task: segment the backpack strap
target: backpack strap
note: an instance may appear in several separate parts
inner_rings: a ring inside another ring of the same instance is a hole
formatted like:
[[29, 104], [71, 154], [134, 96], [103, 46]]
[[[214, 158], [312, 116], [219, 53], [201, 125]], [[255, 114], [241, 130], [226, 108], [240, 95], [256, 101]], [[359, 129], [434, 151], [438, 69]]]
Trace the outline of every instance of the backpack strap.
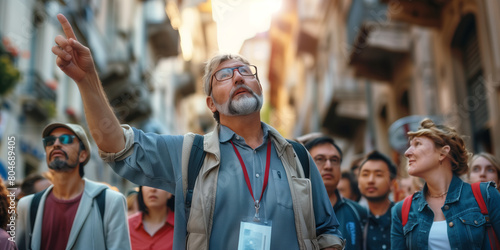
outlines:
[[[480, 188], [480, 182], [475, 182], [477, 183], [472, 183], [471, 186], [474, 196], [480, 208], [482, 214], [486, 216], [488, 215], [488, 211], [482, 195]], [[488, 220], [490, 219], [487, 216]]]
[[413, 193], [412, 195], [409, 195], [404, 199], [401, 212], [402, 218], [402, 225], [403, 227], [407, 224], [412, 201], [413, 197]]
[[102, 190], [96, 197], [95, 199], [99, 208], [101, 219], [102, 222], [103, 220], [103, 224], [104, 226], [104, 221], [105, 205], [106, 189]]
[[35, 194], [31, 202], [30, 207], [30, 231], [28, 236], [29, 238], [27, 249], [31, 249], [31, 243], [34, 227], [35, 222], [38, 208], [42, 197], [46, 190], [47, 189], [44, 190], [39, 192]]
[[297, 142], [290, 140], [287, 139], [287, 140], [293, 147], [295, 152], [299, 158], [301, 164], [304, 172], [305, 178], [309, 178], [310, 173], [309, 158], [307, 152], [307, 151], [303, 145]]
[[185, 207], [190, 209], [191, 205], [194, 187], [197, 178], [200, 170], [203, 164], [204, 159], [206, 155], [203, 145], [204, 137], [201, 135], [196, 134], [194, 140], [191, 150], [189, 159], [188, 168], [188, 182], [185, 203]]
[[488, 214], [488, 210], [482, 195], [480, 186], [480, 182], [475, 182], [477, 183], [472, 183], [471, 186], [475, 199], [478, 204], [482, 214], [484, 215], [487, 223], [486, 225], [486, 229], [488, 236], [490, 247], [492, 249], [500, 249], [500, 243], [492, 226], [490, 222], [490, 219]]

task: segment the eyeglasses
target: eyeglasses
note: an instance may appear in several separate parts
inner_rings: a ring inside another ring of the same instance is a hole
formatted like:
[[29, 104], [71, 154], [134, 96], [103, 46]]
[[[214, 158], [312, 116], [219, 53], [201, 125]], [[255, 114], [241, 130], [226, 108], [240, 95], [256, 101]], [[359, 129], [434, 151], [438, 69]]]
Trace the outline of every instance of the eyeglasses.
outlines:
[[[242, 66], [233, 67], [225, 68], [221, 69], [214, 73], [213, 78], [214, 76], [216, 80], [220, 81], [224, 81], [230, 79], [234, 76], [234, 72], [235, 68], [242, 76], [256, 76], [257, 74], [257, 67], [253, 65], [244, 65]], [[210, 95], [212, 91], [212, 84], [210, 84], [210, 88], [209, 93]]]
[[313, 159], [317, 166], [321, 166], [320, 167], [326, 164], [327, 161], [330, 161], [330, 165], [335, 167], [340, 165], [341, 161], [340, 159], [336, 157], [328, 159], [324, 157], [317, 157]]
[[55, 141], [59, 138], [59, 142], [64, 145], [73, 143], [73, 141], [76, 137], [77, 136], [73, 135], [64, 134], [58, 137], [52, 136], [48, 136], [42, 139], [44, 146], [45, 147], [54, 145]]

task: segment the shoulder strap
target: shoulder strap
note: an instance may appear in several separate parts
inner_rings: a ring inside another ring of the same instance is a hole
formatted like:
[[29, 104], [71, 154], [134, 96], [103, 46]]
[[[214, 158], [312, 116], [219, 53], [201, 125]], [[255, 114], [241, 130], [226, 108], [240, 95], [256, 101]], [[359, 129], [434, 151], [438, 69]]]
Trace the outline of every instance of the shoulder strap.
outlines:
[[191, 150], [189, 159], [188, 168], [188, 182], [186, 195], [185, 204], [186, 208], [190, 208], [193, 194], [194, 186], [198, 175], [203, 163], [206, 153], [203, 146], [204, 136], [196, 134], [194, 140]]
[[486, 230], [488, 235], [488, 239], [490, 246], [491, 249], [500, 249], [500, 243], [496, 234], [491, 224], [490, 219], [488, 214], [488, 210], [482, 195], [480, 186], [480, 182], [476, 182], [471, 184], [471, 189], [472, 187], [473, 194], [480, 208], [481, 212], [485, 217], [487, 223]]
[[100, 213], [101, 217], [101, 222], [102, 220], [104, 224], [105, 203], [106, 191], [106, 189], [104, 189], [97, 195], [95, 199], [99, 208]]
[[306, 178], [309, 178], [310, 171], [309, 160], [307, 152], [304, 146], [301, 144], [297, 142], [290, 140], [287, 139], [287, 140], [293, 147], [295, 152], [299, 158], [301, 164]]
[[409, 215], [409, 213], [411, 206], [413, 195], [409, 195], [404, 199], [401, 212], [402, 218], [402, 226], [404, 227], [407, 223]]
[[482, 195], [480, 188], [480, 182], [475, 182], [477, 183], [472, 183], [471, 186], [474, 196], [480, 208], [481, 212], [483, 215], [487, 215], [488, 213], [488, 211]]
[[30, 207], [30, 237], [28, 248], [31, 248], [31, 235], [33, 234], [34, 226], [36, 218], [37, 212], [41, 199], [46, 189], [35, 194], [31, 202]]
[[27, 249], [31, 249], [31, 244], [34, 227], [34, 226], [36, 219], [37, 212], [41, 199], [43, 195], [47, 189], [44, 189], [44, 190], [37, 193], [35, 193], [30, 205], [30, 231], [28, 236], [29, 238], [28, 242]]

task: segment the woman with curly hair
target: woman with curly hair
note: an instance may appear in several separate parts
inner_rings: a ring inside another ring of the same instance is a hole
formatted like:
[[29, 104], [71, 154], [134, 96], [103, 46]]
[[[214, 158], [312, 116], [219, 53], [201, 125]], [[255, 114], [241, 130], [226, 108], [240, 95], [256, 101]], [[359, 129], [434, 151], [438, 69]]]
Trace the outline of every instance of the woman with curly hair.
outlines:
[[15, 242], [8, 239], [12, 237], [6, 232], [8, 221], [9, 223], [10, 217], [15, 214], [9, 214], [9, 201], [8, 192], [4, 184], [2, 179], [0, 177], [0, 249], [5, 250], [17, 250]]
[[463, 181], [458, 177], [468, 172], [468, 162], [469, 154], [466, 148], [464, 141], [454, 128], [442, 125], [436, 125], [431, 119], [425, 119], [421, 122], [421, 126], [416, 132], [409, 132], [410, 145], [405, 154], [409, 162], [408, 173], [413, 176], [423, 178], [425, 182], [423, 189], [412, 196], [411, 201], [408, 205], [409, 211], [402, 212], [403, 202], [399, 202], [392, 210], [391, 244], [394, 249], [494, 249], [494, 246], [490, 246], [490, 240], [495, 239], [494, 235], [488, 236], [487, 227], [492, 226], [495, 232], [500, 233], [500, 194], [491, 182], [480, 184], [480, 191], [489, 213], [489, 220], [482, 214], [470, 184]]

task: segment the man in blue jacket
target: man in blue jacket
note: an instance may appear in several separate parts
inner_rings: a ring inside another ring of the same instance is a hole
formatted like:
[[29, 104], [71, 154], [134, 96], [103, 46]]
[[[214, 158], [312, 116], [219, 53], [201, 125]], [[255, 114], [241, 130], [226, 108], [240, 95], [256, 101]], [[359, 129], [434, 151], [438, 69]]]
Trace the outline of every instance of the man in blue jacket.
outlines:
[[325, 136], [318, 136], [305, 140], [304, 142], [320, 173], [335, 213], [339, 221], [339, 229], [346, 240], [345, 250], [363, 250], [363, 226], [367, 217], [367, 210], [355, 202], [341, 196], [337, 189], [341, 176], [342, 151], [332, 138]]
[[[84, 167], [90, 159], [90, 145], [84, 129], [80, 125], [59, 123], [53, 123], [46, 126], [43, 132], [43, 142], [45, 150], [47, 163], [52, 176], [52, 185], [41, 193], [24, 197], [19, 201], [16, 234], [16, 243], [20, 249], [130, 249], [130, 242], [127, 222], [125, 197], [121, 194], [110, 189], [105, 185], [90, 181], [84, 178]], [[30, 211], [36, 211], [36, 217], [32, 226]], [[104, 204], [99, 204], [99, 196]], [[38, 207], [34, 204], [39, 199]]]

